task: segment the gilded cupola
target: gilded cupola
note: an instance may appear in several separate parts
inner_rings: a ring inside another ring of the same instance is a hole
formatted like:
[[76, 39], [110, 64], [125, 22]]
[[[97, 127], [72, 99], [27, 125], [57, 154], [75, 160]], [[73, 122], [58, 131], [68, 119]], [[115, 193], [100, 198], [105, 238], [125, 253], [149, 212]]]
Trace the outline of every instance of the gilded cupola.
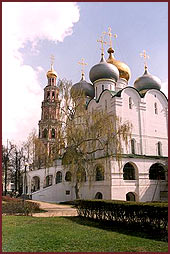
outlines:
[[48, 71], [46, 75], [48, 79], [51, 78], [57, 78], [57, 74], [56, 71], [55, 71], [53, 66], [54, 62], [54, 57], [52, 54], [51, 59], [51, 67], [49, 71]]
[[129, 67], [124, 63], [120, 61], [115, 59], [113, 55], [114, 51], [112, 47], [110, 47], [107, 51], [109, 54], [109, 56], [107, 60], [107, 63], [110, 63], [116, 66], [119, 71], [119, 78], [122, 78], [128, 81], [129, 80], [131, 76], [131, 72]]

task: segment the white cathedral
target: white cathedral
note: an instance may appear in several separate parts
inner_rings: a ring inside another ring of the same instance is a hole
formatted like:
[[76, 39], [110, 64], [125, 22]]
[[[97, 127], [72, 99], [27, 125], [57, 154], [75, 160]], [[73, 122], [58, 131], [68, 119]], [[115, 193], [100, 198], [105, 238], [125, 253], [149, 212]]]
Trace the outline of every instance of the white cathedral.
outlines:
[[[161, 90], [161, 80], [149, 73], [146, 61], [145, 63], [143, 75], [137, 78], [133, 86], [127, 85], [131, 75], [129, 67], [124, 63], [114, 58], [114, 51], [111, 45], [108, 51], [108, 59], [105, 60], [103, 48], [100, 62], [91, 68], [89, 74], [91, 83], [86, 82], [83, 72], [80, 81], [72, 86], [76, 91], [83, 90], [87, 98], [88, 103], [87, 110], [97, 109], [98, 110], [104, 109], [115, 114], [121, 118], [122, 122], [129, 121], [132, 125], [132, 134], [128, 144], [128, 149], [122, 148], [122, 164], [120, 169], [113, 155], [109, 157], [106, 164], [105, 159], [97, 155], [95, 159], [95, 168], [96, 176], [90, 187], [88, 179], [82, 184], [79, 194], [81, 199], [97, 199], [118, 200], [147, 202], [148, 201], [166, 201], [168, 197], [167, 164], [168, 148], [168, 103], [167, 98]], [[43, 168], [32, 171], [28, 171], [26, 176], [27, 188], [27, 194], [32, 196], [32, 200], [37, 200], [51, 202], [57, 202], [70, 201], [75, 199], [75, 191], [70, 172], [64, 168], [61, 161], [57, 160], [54, 165], [47, 170]], [[56, 134], [55, 125], [57, 121], [58, 110], [57, 103], [57, 93], [58, 89], [56, 83], [57, 75], [53, 67], [47, 72], [48, 85], [44, 88], [44, 99], [42, 103], [42, 110], [41, 119], [39, 122], [39, 138], [47, 143], [55, 141]], [[146, 51], [143, 55], [146, 60]], [[100, 168], [105, 170], [100, 172]]]

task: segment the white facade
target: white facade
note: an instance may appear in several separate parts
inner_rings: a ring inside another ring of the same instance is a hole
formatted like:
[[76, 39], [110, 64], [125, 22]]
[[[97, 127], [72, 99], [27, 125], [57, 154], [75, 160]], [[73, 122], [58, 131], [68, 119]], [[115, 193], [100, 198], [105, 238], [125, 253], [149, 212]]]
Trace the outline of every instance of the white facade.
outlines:
[[[148, 89], [142, 92], [131, 86], [128, 86], [128, 81], [121, 77], [117, 81], [107, 78], [103, 78], [103, 72], [101, 78], [93, 82], [95, 97], [89, 101], [87, 110], [106, 110], [107, 112], [115, 114], [121, 118], [122, 123], [128, 121], [132, 124], [132, 138], [129, 142], [128, 147], [122, 146], [122, 153], [123, 155], [121, 167], [118, 166], [118, 162], [111, 156], [108, 158], [100, 158], [99, 153], [93, 165], [96, 169], [97, 165], [104, 168], [104, 174], [103, 179], [94, 178], [91, 182], [87, 181], [81, 185], [79, 194], [80, 198], [87, 199], [102, 198], [104, 199], [119, 200], [152, 201], [167, 200], [167, 176], [166, 171], [168, 151], [168, 104], [166, 96], [158, 89]], [[27, 172], [27, 178], [28, 194], [31, 195], [33, 200], [37, 200], [53, 202], [59, 202], [73, 200], [75, 199], [75, 183], [65, 180], [66, 169], [60, 164], [48, 169], [41, 169], [34, 171]], [[60, 172], [60, 180], [56, 182], [56, 178], [57, 172]], [[152, 78], [150, 74], [149, 79]]]

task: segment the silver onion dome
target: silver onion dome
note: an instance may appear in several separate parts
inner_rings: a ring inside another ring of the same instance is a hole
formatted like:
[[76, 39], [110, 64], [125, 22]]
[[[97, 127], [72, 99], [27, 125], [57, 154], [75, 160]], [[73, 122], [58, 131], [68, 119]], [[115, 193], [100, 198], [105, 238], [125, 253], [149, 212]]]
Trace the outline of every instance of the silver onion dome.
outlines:
[[115, 65], [109, 63], [108, 64], [104, 58], [103, 54], [100, 63], [93, 66], [90, 71], [89, 76], [90, 79], [93, 84], [96, 80], [103, 79], [114, 79], [112, 80], [117, 81], [119, 77], [119, 71]]
[[89, 98], [94, 98], [95, 94], [94, 88], [92, 84], [87, 82], [84, 77], [84, 74], [82, 74], [82, 77], [80, 81], [72, 86], [71, 90], [71, 94], [72, 96], [77, 93], [83, 92], [85, 95], [86, 96], [91, 97]]
[[147, 66], [145, 66], [145, 71], [143, 75], [144, 76], [139, 77], [134, 83], [134, 87], [139, 91], [151, 89], [155, 89], [160, 90], [161, 86], [161, 80], [157, 77], [153, 75], [151, 75], [148, 71]]

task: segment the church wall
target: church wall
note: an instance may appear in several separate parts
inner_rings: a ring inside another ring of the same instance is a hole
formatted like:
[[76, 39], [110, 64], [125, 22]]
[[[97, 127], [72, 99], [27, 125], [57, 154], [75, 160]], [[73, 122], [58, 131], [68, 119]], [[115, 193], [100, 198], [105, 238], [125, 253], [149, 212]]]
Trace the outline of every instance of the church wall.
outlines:
[[[158, 155], [157, 142], [161, 142], [162, 155], [167, 157], [168, 153], [168, 147], [167, 134], [168, 130], [167, 125], [167, 115], [166, 111], [167, 105], [167, 101], [163, 95], [159, 92], [158, 91], [153, 89], [153, 90], [147, 92], [145, 96], [146, 106], [146, 117], [145, 115], [146, 121], [146, 126], [145, 147], [145, 153], [149, 155]], [[157, 113], [155, 113], [155, 102], [157, 109]]]
[[[135, 193], [136, 197], [136, 201], [155, 201], [160, 200], [160, 191], [167, 191], [167, 181], [165, 180], [159, 180], [161, 181], [154, 180], [150, 180], [149, 177], [149, 170], [152, 165], [156, 163], [161, 163], [163, 166], [164, 164], [163, 160], [148, 159], [140, 158], [123, 158], [121, 167], [118, 166], [118, 162], [114, 160], [111, 161], [111, 199], [116, 200], [126, 200], [126, 193], [131, 192]], [[128, 162], [129, 162], [134, 166], [135, 170], [135, 180], [123, 180], [123, 169], [124, 165]]]

